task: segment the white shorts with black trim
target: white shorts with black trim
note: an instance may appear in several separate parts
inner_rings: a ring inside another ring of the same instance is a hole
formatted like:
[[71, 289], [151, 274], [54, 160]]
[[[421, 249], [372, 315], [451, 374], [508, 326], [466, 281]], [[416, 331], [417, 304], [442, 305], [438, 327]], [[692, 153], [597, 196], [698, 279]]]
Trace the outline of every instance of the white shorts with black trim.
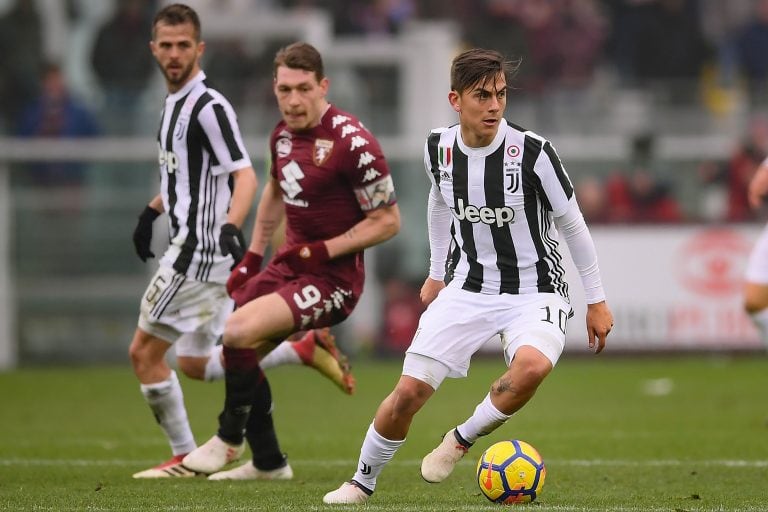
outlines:
[[227, 294], [225, 284], [194, 281], [170, 268], [161, 265], [153, 276], [142, 298], [138, 323], [139, 328], [150, 334], [174, 344], [176, 354], [180, 356], [197, 357], [206, 357], [223, 333], [225, 322], [235, 305]]
[[496, 336], [508, 366], [518, 348], [525, 345], [534, 347], [550, 360], [553, 366], [557, 363], [565, 344], [567, 321], [573, 314], [570, 304], [560, 295], [549, 293], [515, 295], [511, 294], [500, 294], [496, 295], [475, 293], [448, 286], [440, 292], [421, 317], [418, 328], [405, 357], [403, 373], [428, 383], [436, 390], [445, 377], [459, 378], [466, 377], [472, 356], [484, 345]]

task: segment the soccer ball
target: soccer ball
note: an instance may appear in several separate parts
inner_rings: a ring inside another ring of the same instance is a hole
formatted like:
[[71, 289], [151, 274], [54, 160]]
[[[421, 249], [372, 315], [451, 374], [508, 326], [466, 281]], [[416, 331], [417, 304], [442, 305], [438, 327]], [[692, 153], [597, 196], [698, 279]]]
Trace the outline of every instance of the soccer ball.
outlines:
[[476, 472], [478, 484], [482, 493], [492, 502], [506, 504], [530, 502], [535, 500], [540, 493], [546, 477], [546, 469], [538, 451], [526, 442], [518, 440], [508, 440], [495, 443], [484, 452], [478, 462]]

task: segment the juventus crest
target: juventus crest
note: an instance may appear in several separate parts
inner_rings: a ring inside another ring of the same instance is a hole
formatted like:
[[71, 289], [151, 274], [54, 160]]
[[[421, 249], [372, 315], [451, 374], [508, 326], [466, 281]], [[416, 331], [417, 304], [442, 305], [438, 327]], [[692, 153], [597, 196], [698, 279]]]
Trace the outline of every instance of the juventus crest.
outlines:
[[521, 166], [520, 162], [508, 161], [504, 163], [504, 170], [506, 189], [511, 193], [515, 193], [520, 189], [521, 175]]

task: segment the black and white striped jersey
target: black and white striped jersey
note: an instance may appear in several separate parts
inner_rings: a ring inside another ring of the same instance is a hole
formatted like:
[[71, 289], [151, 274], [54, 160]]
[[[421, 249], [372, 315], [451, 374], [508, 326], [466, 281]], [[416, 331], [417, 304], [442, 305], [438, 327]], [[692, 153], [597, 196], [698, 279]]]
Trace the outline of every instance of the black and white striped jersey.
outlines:
[[199, 281], [224, 283], [228, 278], [233, 261], [231, 256], [222, 256], [218, 241], [221, 227], [225, 222], [232, 196], [233, 182], [230, 172], [251, 166], [250, 159], [245, 149], [234, 110], [226, 98], [205, 82], [205, 75], [202, 71], [180, 90], [167, 96], [161, 119], [157, 142], [163, 204], [168, 217], [170, 233], [170, 245], [161, 260], [162, 265], [171, 266], [180, 273]]
[[490, 145], [480, 148], [466, 147], [461, 138], [459, 125], [432, 130], [425, 145], [425, 167], [432, 184], [434, 218], [430, 229], [450, 230], [450, 234], [430, 232], [430, 240], [451, 238], [448, 257], [452, 285], [474, 292], [494, 294], [556, 293], [568, 299], [568, 291], [554, 218], [567, 212], [573, 192], [572, 184], [555, 150], [549, 142], [536, 134], [502, 120], [496, 136]]

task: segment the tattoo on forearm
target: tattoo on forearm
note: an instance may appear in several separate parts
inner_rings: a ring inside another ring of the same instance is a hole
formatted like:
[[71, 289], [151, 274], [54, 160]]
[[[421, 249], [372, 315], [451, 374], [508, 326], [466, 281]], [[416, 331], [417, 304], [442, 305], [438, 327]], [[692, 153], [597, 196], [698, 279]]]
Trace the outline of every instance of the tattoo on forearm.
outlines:
[[349, 239], [354, 239], [356, 234], [356, 230], [354, 227], [345, 232], [344, 235], [345, 237]]
[[495, 391], [499, 393], [507, 392], [512, 389], [512, 384], [510, 380], [506, 377], [500, 377], [494, 384]]

